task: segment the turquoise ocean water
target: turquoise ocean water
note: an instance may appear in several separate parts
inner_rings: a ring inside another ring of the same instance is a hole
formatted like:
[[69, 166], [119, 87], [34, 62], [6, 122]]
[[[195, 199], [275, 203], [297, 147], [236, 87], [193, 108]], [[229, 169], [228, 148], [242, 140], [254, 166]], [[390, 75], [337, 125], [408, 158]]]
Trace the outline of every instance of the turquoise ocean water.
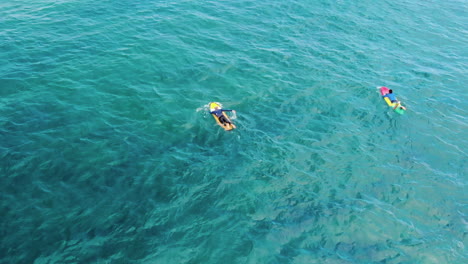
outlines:
[[[468, 103], [468, 6], [466, 0], [296, 1], [255, 1], [237, 0], [199, 1], [127, 0], [113, 1], [65, 0], [1, 1], [0, 7], [0, 263], [384, 263], [468, 263], [468, 198], [467, 193]], [[210, 101], [220, 101], [226, 108], [235, 109], [237, 130], [226, 132], [216, 124], [205, 108]], [[377, 86], [389, 86], [409, 110], [404, 116], [391, 112], [379, 95]]]

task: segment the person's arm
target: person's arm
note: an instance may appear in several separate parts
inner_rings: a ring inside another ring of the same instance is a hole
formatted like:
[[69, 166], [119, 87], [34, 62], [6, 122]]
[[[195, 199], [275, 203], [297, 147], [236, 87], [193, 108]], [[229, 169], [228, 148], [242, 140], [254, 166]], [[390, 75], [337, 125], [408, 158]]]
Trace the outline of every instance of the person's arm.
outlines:
[[228, 109], [222, 109], [223, 112], [230, 112], [234, 110]]

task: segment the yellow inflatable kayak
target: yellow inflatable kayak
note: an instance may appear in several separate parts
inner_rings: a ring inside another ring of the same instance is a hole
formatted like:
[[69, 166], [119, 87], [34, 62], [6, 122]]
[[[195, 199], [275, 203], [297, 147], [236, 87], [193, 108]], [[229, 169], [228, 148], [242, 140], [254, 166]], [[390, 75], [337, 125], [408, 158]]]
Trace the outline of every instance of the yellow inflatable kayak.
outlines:
[[223, 124], [219, 119], [219, 118], [212, 112], [216, 110], [216, 108], [222, 109], [222, 105], [220, 103], [214, 102], [210, 102], [209, 105], [210, 112], [215, 120], [216, 120], [217, 124], [226, 130], [227, 131], [232, 130], [237, 127], [235, 126], [227, 115], [225, 111], [222, 112], [223, 116], [232, 124], [227, 123]]

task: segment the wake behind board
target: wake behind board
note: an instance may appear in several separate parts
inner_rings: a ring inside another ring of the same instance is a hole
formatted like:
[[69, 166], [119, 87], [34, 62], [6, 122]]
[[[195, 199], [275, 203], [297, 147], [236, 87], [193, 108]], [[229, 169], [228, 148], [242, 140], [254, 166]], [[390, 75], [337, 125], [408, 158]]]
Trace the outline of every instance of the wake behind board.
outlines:
[[[386, 87], [380, 87], [380, 92], [384, 100], [387, 104], [389, 107], [394, 108], [396, 105], [396, 103], [392, 103], [388, 97], [384, 97], [385, 95], [389, 93], [389, 89]], [[405, 109], [398, 107], [394, 110], [394, 111], [399, 114], [403, 114], [407, 111]]]
[[[225, 125], [221, 123], [218, 117], [214, 114], [212, 114], [213, 118], [216, 120], [217, 124], [223, 128], [227, 131], [233, 130], [233, 129], [237, 127], [233, 124], [227, 124]], [[209, 106], [210, 112], [214, 111], [216, 106], [217, 107], [222, 108], [221, 104], [220, 104], [216, 102], [212, 102], [208, 104], [210, 105]], [[223, 115], [231, 122], [232, 122], [230, 118], [229, 118], [225, 112], [223, 112]]]

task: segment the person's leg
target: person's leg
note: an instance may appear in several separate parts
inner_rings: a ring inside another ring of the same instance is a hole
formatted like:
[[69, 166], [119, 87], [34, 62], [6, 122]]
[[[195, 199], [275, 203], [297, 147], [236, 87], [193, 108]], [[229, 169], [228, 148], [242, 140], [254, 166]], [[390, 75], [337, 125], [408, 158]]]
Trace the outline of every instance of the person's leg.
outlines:
[[398, 109], [396, 108], [401, 107], [401, 105], [400, 101], [395, 101], [395, 103], [394, 101], [395, 105], [393, 109]]
[[222, 115], [218, 117], [219, 120], [221, 124], [224, 124], [225, 123], [224, 116], [225, 115]]
[[226, 124], [232, 124], [229, 120], [228, 118], [227, 118], [223, 115], [224, 120]]
[[220, 122], [224, 125], [226, 124], [230, 124], [230, 123], [224, 115], [223, 115], [219, 117]]

